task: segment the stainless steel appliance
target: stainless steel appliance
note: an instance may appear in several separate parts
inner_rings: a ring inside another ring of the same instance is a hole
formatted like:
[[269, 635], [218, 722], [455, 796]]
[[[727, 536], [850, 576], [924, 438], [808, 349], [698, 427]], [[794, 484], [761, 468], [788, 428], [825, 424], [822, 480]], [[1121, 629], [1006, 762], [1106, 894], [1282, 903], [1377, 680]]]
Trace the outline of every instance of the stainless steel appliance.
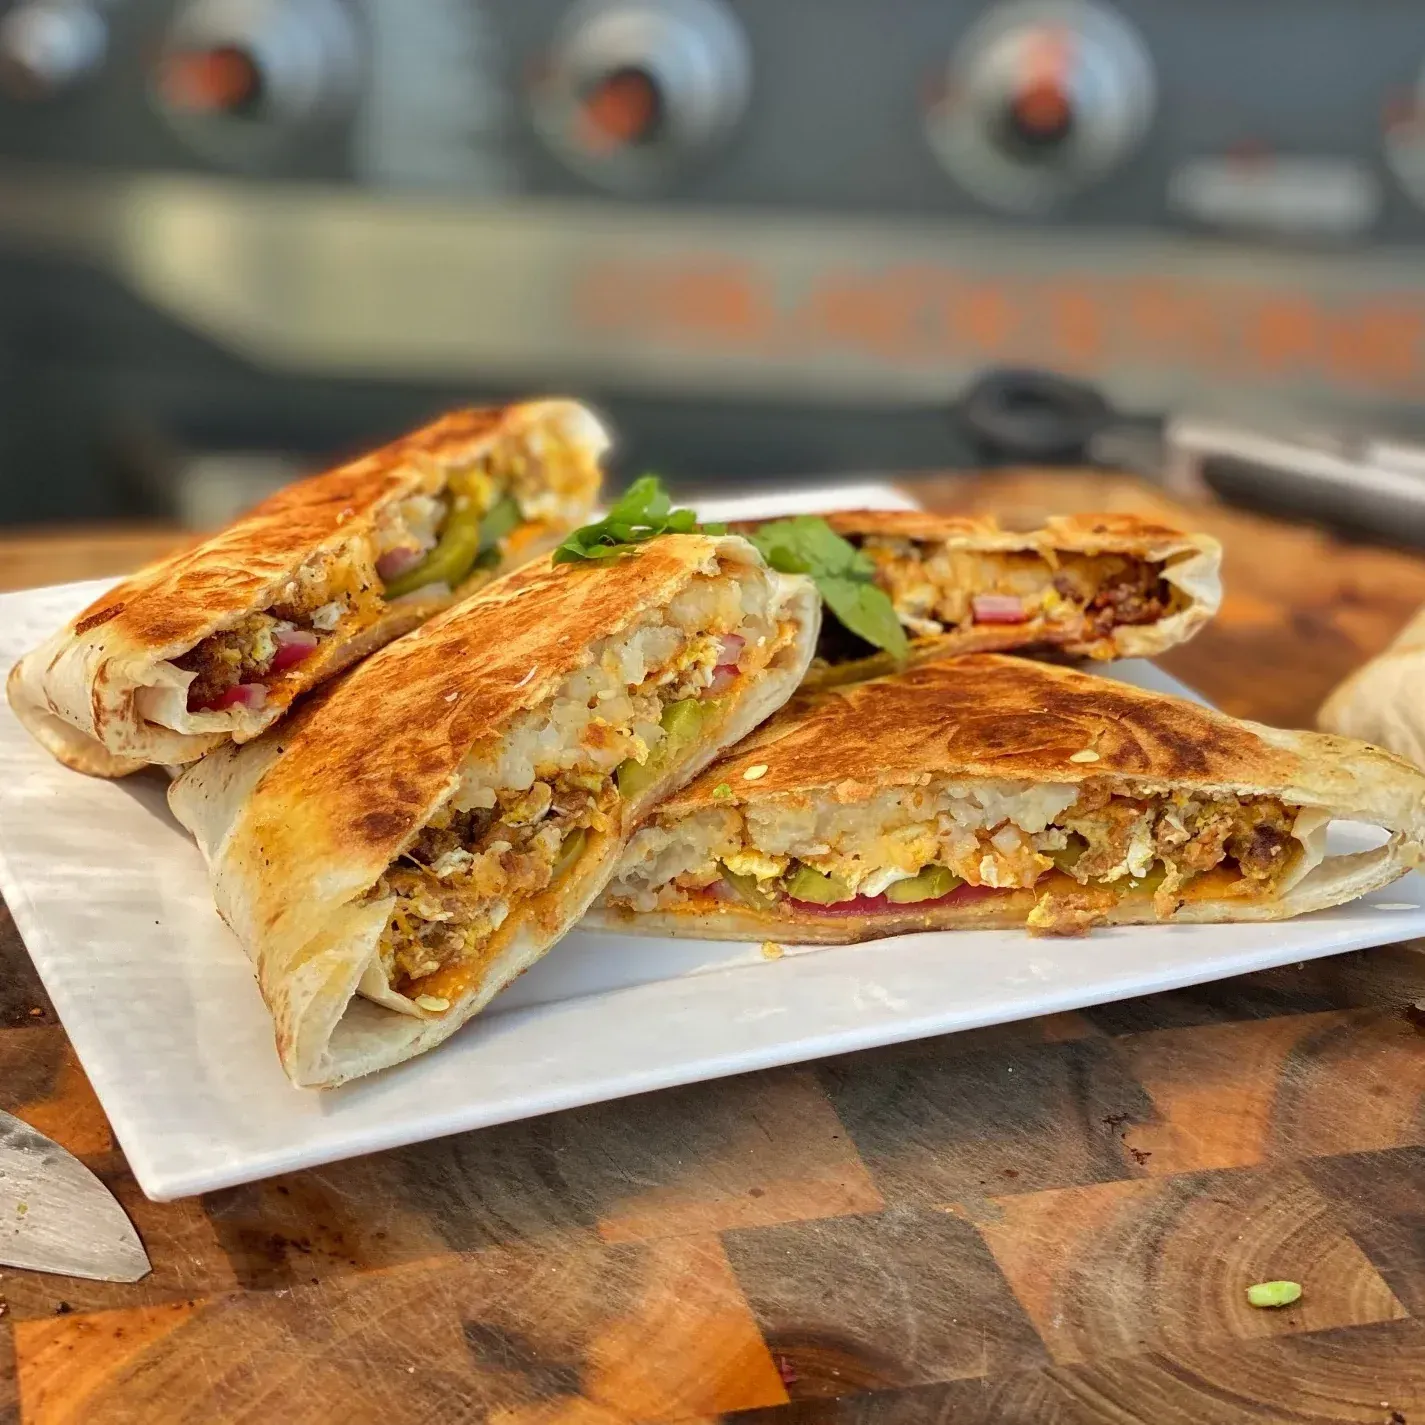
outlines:
[[943, 407], [978, 369], [1004, 363], [1050, 367], [1100, 385], [1118, 408], [1149, 412], [1188, 407], [1223, 416], [1347, 415], [1411, 431], [1425, 386], [1425, 31], [1418, 0], [1000, 0], [11, 0], [0, 27], [0, 519], [135, 511], [165, 503], [185, 452], [289, 452], [311, 459], [396, 430], [446, 401], [532, 389], [569, 389], [603, 403], [625, 436], [625, 461], [692, 478], [945, 463], [965, 457]]

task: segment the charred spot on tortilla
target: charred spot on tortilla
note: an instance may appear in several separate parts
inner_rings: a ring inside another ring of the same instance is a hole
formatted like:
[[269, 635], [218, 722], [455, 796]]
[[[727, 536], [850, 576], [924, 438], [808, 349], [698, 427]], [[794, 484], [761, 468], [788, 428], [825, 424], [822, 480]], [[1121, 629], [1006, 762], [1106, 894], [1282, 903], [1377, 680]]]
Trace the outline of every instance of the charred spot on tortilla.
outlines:
[[75, 624], [74, 631], [81, 634], [86, 633], [107, 623], [124, 612], [125, 602], [121, 600], [115, 602], [100, 610], [82, 617]]
[[375, 843], [384, 844], [394, 836], [402, 836], [411, 829], [414, 819], [409, 814], [387, 810], [366, 812], [355, 823], [356, 829], [365, 837]]

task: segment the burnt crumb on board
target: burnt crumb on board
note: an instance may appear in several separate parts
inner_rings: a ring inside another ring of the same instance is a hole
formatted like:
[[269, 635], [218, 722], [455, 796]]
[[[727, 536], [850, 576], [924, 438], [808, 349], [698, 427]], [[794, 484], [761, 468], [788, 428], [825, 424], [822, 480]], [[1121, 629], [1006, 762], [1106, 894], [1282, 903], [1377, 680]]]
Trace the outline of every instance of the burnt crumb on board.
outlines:
[[66, 1301], [61, 1300], [56, 1306], [54, 1310], [54, 1315], [59, 1316], [64, 1316], [72, 1313], [74, 1309], [72, 1305]]
[[1150, 1151], [1141, 1150], [1127, 1143], [1127, 1133], [1122, 1130], [1124, 1125], [1133, 1122], [1132, 1115], [1128, 1113], [1108, 1113], [1101, 1116], [1100, 1122], [1111, 1131], [1115, 1131], [1136, 1164], [1142, 1167], [1152, 1155]]

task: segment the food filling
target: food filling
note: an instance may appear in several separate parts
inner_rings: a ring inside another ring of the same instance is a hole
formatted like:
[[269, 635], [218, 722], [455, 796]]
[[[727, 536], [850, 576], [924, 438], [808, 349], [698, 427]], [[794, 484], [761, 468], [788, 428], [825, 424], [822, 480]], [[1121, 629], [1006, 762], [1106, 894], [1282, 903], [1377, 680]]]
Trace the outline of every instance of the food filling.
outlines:
[[[912, 637], [930, 637], [980, 626], [1015, 626], [1015, 642], [1076, 643], [1101, 639], [1117, 627], [1153, 623], [1187, 605], [1185, 595], [1163, 577], [1164, 563], [1117, 554], [1014, 552], [980, 553], [947, 549], [943, 544], [887, 535], [850, 537], [875, 565], [875, 582], [889, 595], [902, 625]], [[848, 636], [832, 620], [827, 623], [828, 645], [818, 651], [832, 663], [873, 654], [872, 646], [846, 646]]]
[[389, 985], [426, 1012], [440, 1013], [480, 970], [488, 941], [517, 904], [545, 891], [574, 870], [594, 835], [611, 827], [620, 801], [637, 798], [719, 723], [740, 680], [757, 674], [795, 637], [794, 625], [777, 621], [770, 605], [771, 587], [760, 569], [744, 577], [699, 577], [663, 610], [628, 632], [595, 645], [590, 664], [569, 677], [547, 703], [521, 716], [502, 738], [470, 754], [453, 795], [370, 891], [370, 899], [393, 901], [379, 950]]
[[1035, 786], [1019, 783], [945, 783], [883, 790], [868, 803], [776, 799], [764, 805], [735, 806], [730, 785], [716, 786], [712, 797], [729, 801], [664, 825], [655, 820], [634, 835], [603, 903], [626, 911], [713, 910], [718, 902], [783, 916], [881, 914], [1032, 890], [1036, 899], [1026, 907], [1031, 928], [1073, 934], [1107, 917], [1120, 897], [1150, 897], [1157, 918], [1168, 918], [1194, 894], [1270, 897], [1300, 860], [1303, 843], [1295, 838], [1296, 813], [1274, 797], [1210, 797], [1188, 793], [1134, 796], [1110, 790], [1107, 783]]
[[537, 428], [499, 445], [466, 468], [451, 472], [437, 492], [415, 494], [386, 507], [370, 539], [318, 556], [281, 588], [271, 605], [206, 638], [173, 663], [195, 676], [186, 693], [188, 712], [262, 708], [283, 680], [301, 678], [295, 671], [333, 637], [347, 639], [377, 621], [390, 601], [447, 597], [477, 570], [499, 566], [507, 536], [521, 523], [533, 520], [574, 521], [577, 494], [588, 487], [588, 456], [557, 432]]

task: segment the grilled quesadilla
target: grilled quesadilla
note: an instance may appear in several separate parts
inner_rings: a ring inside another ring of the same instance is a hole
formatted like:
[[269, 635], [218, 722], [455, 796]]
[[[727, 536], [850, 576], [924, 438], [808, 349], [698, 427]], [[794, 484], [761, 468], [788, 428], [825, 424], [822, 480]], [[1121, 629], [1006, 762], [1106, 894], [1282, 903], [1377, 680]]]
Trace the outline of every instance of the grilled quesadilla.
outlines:
[[[1101, 660], [1155, 655], [1192, 637], [1215, 613], [1221, 601], [1220, 545], [1208, 535], [1182, 533], [1124, 513], [1055, 517], [1028, 533], [1002, 529], [992, 518], [940, 516], [912, 511], [855, 511], [825, 516], [830, 527], [872, 561], [875, 583], [886, 592], [909, 639], [911, 664], [956, 654], [993, 651], [1056, 652], [1067, 657]], [[824, 686], [891, 673], [896, 660], [827, 618], [808, 686]]]
[[[974, 655], [921, 666], [903, 675], [802, 695], [727, 757], [659, 806], [631, 841], [590, 923], [658, 934], [800, 942], [849, 942], [913, 930], [1026, 924], [1037, 933], [1078, 933], [1098, 924], [1274, 920], [1338, 904], [1386, 884], [1414, 864], [1425, 829], [1425, 774], [1378, 748], [1322, 734], [1281, 731], [1237, 720], [1188, 702], [1053, 665], [998, 655]], [[1332, 816], [1371, 822], [1391, 833], [1382, 846], [1356, 855], [1326, 856], [1324, 833]]]
[[285, 1070], [299, 1086], [328, 1086], [400, 1061], [442, 1042], [554, 943], [601, 889], [640, 815], [781, 706], [801, 680], [815, 644], [820, 606], [810, 581], [773, 572], [742, 538], [688, 534], [654, 539], [613, 560], [528, 565], [388, 647], [305, 702], [287, 723], [244, 747], [226, 745], [183, 773], [170, 789], [170, 805], [207, 857], [219, 910], [255, 961]]
[[497, 409], [458, 411], [358, 460], [284, 489], [203, 544], [153, 564], [113, 588], [12, 669], [7, 688], [14, 712], [40, 742], [66, 765], [95, 775], [120, 776], [149, 763], [187, 764], [226, 740], [247, 741], [275, 722], [298, 695], [505, 571], [549, 550], [586, 517], [597, 496], [607, 435], [590, 412], [571, 401], [543, 401]]
[[1318, 713], [1318, 725], [1325, 730], [1368, 740], [1425, 767], [1425, 609], [1420, 610], [1385, 651], [1352, 674], [1332, 692]]

